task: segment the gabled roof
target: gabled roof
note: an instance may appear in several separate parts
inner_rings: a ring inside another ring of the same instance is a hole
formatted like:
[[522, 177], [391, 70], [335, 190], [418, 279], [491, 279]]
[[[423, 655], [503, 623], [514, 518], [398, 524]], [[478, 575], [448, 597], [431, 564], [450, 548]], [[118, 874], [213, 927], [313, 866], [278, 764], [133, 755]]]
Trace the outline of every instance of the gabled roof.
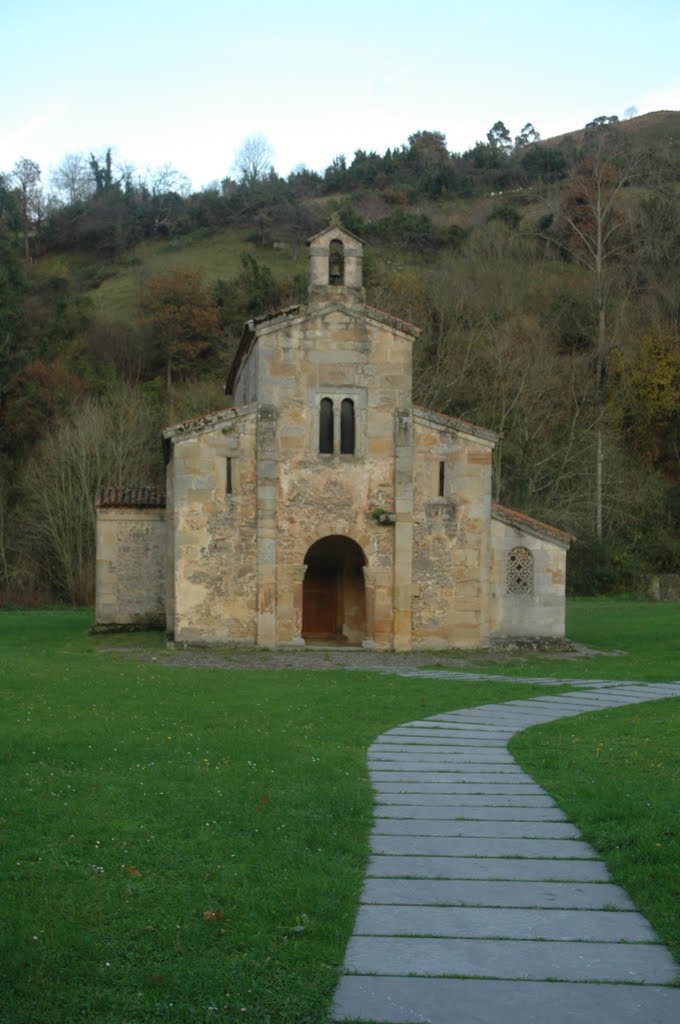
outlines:
[[97, 492], [95, 502], [97, 508], [165, 508], [166, 501], [164, 491], [151, 487], [130, 488], [126, 487], [102, 487]]
[[232, 394], [238, 372], [250, 351], [257, 336], [257, 328], [266, 325], [286, 322], [298, 318], [321, 316], [336, 308], [346, 314], [369, 319], [415, 338], [420, 335], [421, 330], [414, 325], [373, 307], [368, 306], [354, 307], [330, 301], [328, 303], [318, 307], [311, 308], [305, 305], [295, 305], [248, 320], [245, 325], [238, 347], [231, 364], [225, 384], [225, 393]]
[[493, 518], [519, 530], [557, 543], [566, 548], [577, 539], [574, 535], [545, 523], [527, 515], [492, 502], [491, 513]]
[[306, 241], [306, 245], [310, 246], [314, 241], [327, 235], [332, 235], [343, 234], [351, 238], [363, 246], [365, 244], [362, 239], [353, 232], [342, 225], [339, 219], [331, 220], [331, 224], [326, 227], [312, 236]]

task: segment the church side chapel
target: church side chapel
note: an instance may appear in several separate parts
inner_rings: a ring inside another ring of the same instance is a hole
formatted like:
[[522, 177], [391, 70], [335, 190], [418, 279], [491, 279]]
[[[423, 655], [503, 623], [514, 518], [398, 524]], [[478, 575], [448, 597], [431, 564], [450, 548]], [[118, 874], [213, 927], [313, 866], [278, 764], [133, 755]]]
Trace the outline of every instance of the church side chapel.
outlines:
[[233, 407], [168, 427], [163, 433], [167, 460], [166, 495], [143, 489], [105, 489], [97, 496], [97, 627], [163, 626], [176, 641], [197, 644], [236, 644], [269, 647], [327, 643], [400, 650], [482, 647], [499, 638], [558, 638], [564, 635], [566, 554], [572, 537], [562, 531], [491, 502], [491, 467], [496, 434], [481, 427], [412, 405], [412, 348], [420, 333], [416, 327], [366, 305], [362, 274], [363, 244], [353, 233], [335, 224], [309, 240], [309, 302], [248, 321], [226, 383]]

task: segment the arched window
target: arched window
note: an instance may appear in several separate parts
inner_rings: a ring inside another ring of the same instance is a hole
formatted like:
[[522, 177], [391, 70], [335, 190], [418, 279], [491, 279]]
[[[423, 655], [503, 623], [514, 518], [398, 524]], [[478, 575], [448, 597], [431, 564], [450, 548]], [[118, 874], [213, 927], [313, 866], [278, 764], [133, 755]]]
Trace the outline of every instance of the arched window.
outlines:
[[335, 239], [330, 242], [329, 251], [329, 285], [344, 285], [344, 246], [342, 240]]
[[529, 595], [533, 593], [533, 556], [530, 550], [524, 547], [518, 546], [509, 551], [506, 567], [506, 589], [508, 594], [515, 595]]
[[341, 404], [340, 441], [340, 450], [341, 454], [354, 454], [355, 448], [355, 417], [354, 402], [348, 398], [344, 398]]
[[333, 454], [334, 448], [333, 401], [329, 398], [323, 398], [320, 403], [319, 418], [319, 453]]

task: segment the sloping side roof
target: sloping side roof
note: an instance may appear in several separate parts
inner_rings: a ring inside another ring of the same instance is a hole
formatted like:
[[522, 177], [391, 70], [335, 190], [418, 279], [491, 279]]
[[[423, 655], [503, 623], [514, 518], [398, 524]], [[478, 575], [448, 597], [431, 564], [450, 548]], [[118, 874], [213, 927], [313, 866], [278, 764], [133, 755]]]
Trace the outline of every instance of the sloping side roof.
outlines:
[[303, 308], [299, 305], [293, 305], [278, 311], [273, 311], [249, 320], [245, 323], [239, 344], [230, 366], [225, 384], [225, 394], [232, 394], [237, 374], [240, 367], [249, 351], [257, 333], [256, 329], [259, 325], [280, 319], [289, 319], [298, 315]]
[[492, 502], [491, 511], [492, 517], [519, 530], [557, 543], [566, 548], [577, 539], [574, 535], [545, 523], [527, 515]]
[[414, 406], [414, 416], [436, 427], [440, 427], [469, 435], [481, 440], [494, 444], [498, 441], [499, 435], [493, 431], [476, 425], [464, 420], [446, 414], [434, 412], [418, 406]]
[[257, 410], [254, 402], [246, 405], [235, 407], [229, 407], [212, 413], [200, 415], [178, 423], [167, 426], [163, 431], [163, 438], [165, 442], [185, 435], [199, 433], [213, 428], [222, 423], [228, 423], [246, 415], [252, 414]]
[[97, 508], [165, 508], [166, 502], [165, 493], [155, 488], [147, 487], [134, 488], [124, 487], [105, 487], [99, 489], [96, 495], [95, 503]]
[[409, 322], [394, 316], [382, 310], [367, 305], [365, 308], [365, 315], [369, 318], [392, 327], [413, 336], [415, 338], [419, 337], [422, 332], [421, 328]]

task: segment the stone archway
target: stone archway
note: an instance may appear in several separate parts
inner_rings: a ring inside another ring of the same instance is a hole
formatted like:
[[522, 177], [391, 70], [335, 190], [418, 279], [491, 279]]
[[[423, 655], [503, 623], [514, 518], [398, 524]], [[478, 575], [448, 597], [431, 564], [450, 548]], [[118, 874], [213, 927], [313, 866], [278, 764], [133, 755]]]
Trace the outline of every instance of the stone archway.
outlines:
[[366, 638], [366, 598], [364, 576], [365, 556], [360, 546], [348, 537], [332, 534], [319, 540], [308, 549], [304, 559], [305, 573], [303, 584], [302, 635], [305, 641], [359, 644]]

